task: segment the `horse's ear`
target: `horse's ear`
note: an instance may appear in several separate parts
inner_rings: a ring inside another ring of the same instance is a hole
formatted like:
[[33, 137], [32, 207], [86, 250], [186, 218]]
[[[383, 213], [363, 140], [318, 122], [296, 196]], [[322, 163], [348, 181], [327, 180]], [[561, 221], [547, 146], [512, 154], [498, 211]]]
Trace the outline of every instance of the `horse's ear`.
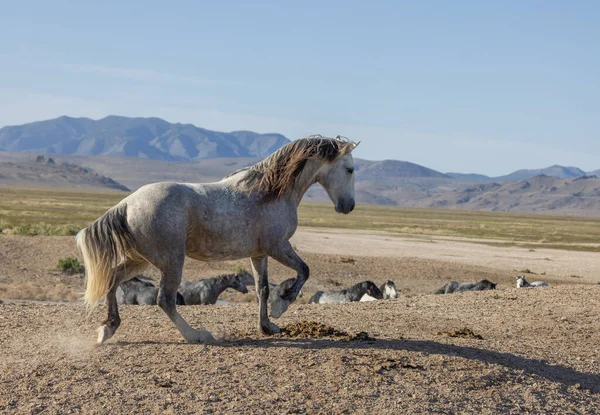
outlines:
[[353, 151], [361, 142], [362, 141], [357, 141], [359, 142], [354, 142], [353, 145], [353, 149], [352, 147]]

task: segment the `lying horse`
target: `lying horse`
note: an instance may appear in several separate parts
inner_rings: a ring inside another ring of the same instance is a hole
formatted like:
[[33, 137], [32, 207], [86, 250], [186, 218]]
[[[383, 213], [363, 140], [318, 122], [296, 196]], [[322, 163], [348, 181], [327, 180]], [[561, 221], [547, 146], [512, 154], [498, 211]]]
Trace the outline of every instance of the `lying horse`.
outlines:
[[[294, 302], [309, 276], [309, 267], [297, 254], [289, 241], [296, 231], [298, 220], [298, 206], [307, 190], [317, 182], [324, 188], [339, 213], [349, 214], [355, 208], [354, 163], [351, 153], [358, 144], [337, 138], [313, 136], [291, 142], [257, 164], [237, 171], [215, 183], [203, 184], [161, 182], [145, 185], [124, 199], [87, 227], [81, 230], [75, 238], [83, 256], [86, 273], [85, 301], [91, 308], [106, 296], [108, 317], [98, 331], [98, 344], [113, 336], [120, 324], [116, 295], [118, 285], [151, 264], [162, 273], [157, 303], [178, 329], [186, 342], [213, 342], [215, 338], [207, 331], [193, 329], [176, 310], [176, 294], [182, 278], [185, 256], [204, 261], [234, 260], [250, 257], [259, 298], [258, 326], [265, 336], [280, 332], [279, 327], [270, 321], [267, 306], [270, 301], [270, 315], [276, 319]], [[296, 271], [297, 276], [281, 286], [270, 300], [267, 270], [268, 256]]]
[[[394, 281], [388, 280], [379, 288], [382, 293], [382, 299], [397, 299], [397, 291]], [[361, 297], [360, 302], [364, 302], [377, 301], [377, 298], [373, 297], [368, 294], [365, 294]]]
[[530, 287], [537, 287], [548, 286], [550, 285], [546, 282], [541, 281], [537, 281], [530, 283], [526, 281], [524, 276], [522, 275], [518, 275], [517, 277], [516, 275], [516, 280], [517, 288]]
[[434, 292], [434, 294], [446, 294], [458, 292], [473, 291], [479, 291], [496, 289], [496, 284], [484, 279], [477, 283], [459, 283], [454, 281], [447, 283], [443, 286]]
[[[151, 282], [141, 275], [139, 275], [129, 280], [122, 282], [116, 292], [117, 304], [144, 305], [156, 305], [157, 303], [158, 288], [154, 286]], [[176, 304], [179, 305], [185, 305], [184, 297], [177, 291]]]
[[219, 295], [228, 288], [232, 288], [244, 294], [249, 293], [244, 281], [244, 275], [234, 274], [223, 274], [215, 277], [198, 281], [183, 281], [180, 286], [179, 291], [183, 296], [186, 305], [210, 305], [215, 304]]
[[319, 304], [340, 303], [355, 302], [360, 301], [362, 297], [366, 294], [376, 299], [382, 299], [383, 297], [381, 290], [371, 281], [365, 281], [355, 285], [350, 288], [339, 291], [329, 292], [317, 291], [311, 298], [309, 302], [311, 304]]

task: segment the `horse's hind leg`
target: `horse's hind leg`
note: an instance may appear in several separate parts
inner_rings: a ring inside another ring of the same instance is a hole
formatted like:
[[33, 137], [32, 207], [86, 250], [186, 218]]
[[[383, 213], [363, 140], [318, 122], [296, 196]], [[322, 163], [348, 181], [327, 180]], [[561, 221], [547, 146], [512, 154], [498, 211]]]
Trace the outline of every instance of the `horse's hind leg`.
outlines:
[[268, 257], [259, 257], [255, 258], [251, 258], [253, 272], [258, 299], [259, 307], [259, 329], [263, 334], [268, 335], [279, 333], [280, 331], [279, 327], [270, 321], [268, 316], [267, 307], [269, 295], [268, 273], [267, 269]]
[[144, 266], [140, 264], [126, 263], [118, 266], [115, 272], [115, 281], [113, 286], [107, 294], [106, 299], [108, 314], [107, 318], [97, 330], [98, 334], [97, 341], [100, 344], [112, 337], [118, 328], [121, 322], [118, 310], [118, 305], [116, 296], [116, 292], [121, 282], [127, 280], [127, 276]]
[[108, 315], [107, 319], [103, 322], [101, 327], [98, 328], [97, 333], [98, 331], [97, 343], [100, 344], [109, 339], [113, 336], [119, 326], [121, 322], [120, 317], [118, 312], [118, 308], [116, 296], [116, 288], [118, 288], [118, 284], [116, 284], [109, 292], [106, 296], [106, 300], [108, 311]]
[[176, 309], [177, 291], [181, 282], [183, 263], [184, 257], [177, 261], [169, 262], [168, 270], [162, 270], [162, 275], [157, 300], [159, 306], [168, 316], [175, 325], [182, 335], [187, 343], [210, 343], [215, 341], [210, 332], [203, 330], [196, 330], [192, 328], [178, 312]]

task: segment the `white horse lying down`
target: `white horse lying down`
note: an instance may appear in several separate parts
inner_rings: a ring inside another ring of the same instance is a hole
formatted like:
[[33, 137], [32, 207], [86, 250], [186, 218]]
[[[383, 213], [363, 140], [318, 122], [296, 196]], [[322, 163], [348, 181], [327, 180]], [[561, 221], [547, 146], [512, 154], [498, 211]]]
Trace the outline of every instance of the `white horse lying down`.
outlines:
[[518, 275], [520, 276], [516, 276], [516, 278], [517, 288], [530, 287], [539, 287], [548, 286], [550, 285], [546, 282], [542, 281], [537, 281], [530, 283], [526, 281], [523, 275]]
[[[388, 280], [379, 288], [382, 293], [382, 299], [397, 299], [397, 289], [394, 282], [390, 280]], [[360, 300], [362, 302], [377, 301], [377, 298], [373, 297], [368, 294], [364, 294]]]

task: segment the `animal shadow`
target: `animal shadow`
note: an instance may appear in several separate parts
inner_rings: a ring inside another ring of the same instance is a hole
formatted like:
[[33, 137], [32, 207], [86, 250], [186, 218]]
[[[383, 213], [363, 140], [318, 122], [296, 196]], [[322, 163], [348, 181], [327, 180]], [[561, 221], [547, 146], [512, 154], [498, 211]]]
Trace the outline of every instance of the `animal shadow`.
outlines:
[[264, 339], [241, 339], [222, 346], [241, 347], [274, 347], [311, 349], [315, 350], [335, 348], [344, 349], [372, 349], [407, 351], [460, 357], [473, 360], [477, 360], [485, 363], [498, 365], [515, 370], [521, 370], [528, 374], [533, 374], [564, 385], [571, 386], [579, 384], [582, 388], [595, 393], [600, 393], [600, 374], [583, 373], [571, 368], [559, 365], [552, 365], [542, 360], [527, 358], [509, 353], [505, 353], [481, 348], [441, 343], [430, 340], [413, 340], [379, 339], [373, 342], [350, 341], [323, 339], [293, 339], [268, 338]]

